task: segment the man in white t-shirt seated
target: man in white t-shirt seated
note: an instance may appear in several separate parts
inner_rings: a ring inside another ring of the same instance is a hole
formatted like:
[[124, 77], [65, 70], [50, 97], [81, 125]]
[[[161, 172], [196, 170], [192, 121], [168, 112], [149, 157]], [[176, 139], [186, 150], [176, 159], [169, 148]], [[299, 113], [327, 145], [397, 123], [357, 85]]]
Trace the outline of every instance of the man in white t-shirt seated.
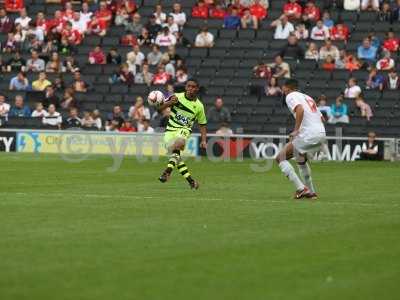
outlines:
[[344, 0], [343, 5], [345, 10], [352, 11], [359, 10], [360, 8], [360, 0]]
[[361, 93], [362, 91], [360, 87], [360, 86], [357, 85], [357, 81], [356, 78], [353, 77], [348, 80], [348, 85], [344, 92], [344, 97], [347, 98], [354, 98], [358, 97]]
[[214, 43], [214, 38], [213, 34], [208, 31], [207, 27], [203, 27], [199, 33], [197, 35], [195, 39], [195, 47], [202, 47], [209, 48], [213, 47]]
[[48, 108], [48, 112], [47, 116], [43, 117], [42, 122], [45, 125], [49, 125], [47, 126], [54, 127], [60, 129], [61, 127], [62, 121], [62, 117], [60, 113], [56, 111], [55, 105], [54, 104], [50, 104]]
[[330, 35], [329, 29], [328, 27], [324, 25], [322, 20], [319, 20], [316, 25], [316, 26], [313, 27], [311, 31], [311, 39], [316, 40], [325, 40], [329, 39]]
[[154, 129], [150, 126], [150, 120], [146, 119], [145, 119], [139, 124], [138, 125], [138, 132], [147, 133], [154, 133]]
[[158, 34], [155, 41], [156, 44], [161, 47], [167, 47], [173, 45], [175, 45], [177, 41], [175, 35], [171, 34], [168, 27], [164, 27], [161, 33]]
[[295, 29], [292, 23], [290, 23], [287, 16], [286, 15], [282, 15], [279, 19], [276, 20], [271, 23], [271, 27], [275, 27], [274, 39], [286, 39], [289, 37], [290, 33], [294, 32]]
[[8, 113], [10, 109], [10, 105], [4, 101], [6, 101], [6, 100], [4, 95], [0, 95], [0, 118], [5, 117], [7, 117]]

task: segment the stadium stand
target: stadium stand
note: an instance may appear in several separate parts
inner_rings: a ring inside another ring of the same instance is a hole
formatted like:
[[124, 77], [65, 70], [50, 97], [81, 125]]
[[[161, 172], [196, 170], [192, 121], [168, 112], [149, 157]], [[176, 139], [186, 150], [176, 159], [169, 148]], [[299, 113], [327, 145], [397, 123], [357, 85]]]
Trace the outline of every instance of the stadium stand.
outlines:
[[[46, 64], [47, 78], [54, 84], [57, 107], [63, 118], [67, 118], [71, 105], [65, 101], [65, 88], [73, 86], [73, 106], [78, 106], [81, 113], [99, 110], [104, 121], [117, 105], [121, 107], [125, 117], [132, 117], [132, 107], [137, 97], [145, 97], [150, 90], [160, 89], [172, 91], [168, 83], [174, 83], [177, 90], [188, 77], [193, 76], [201, 83], [202, 99], [207, 107], [212, 107], [217, 96], [224, 98], [224, 105], [232, 114], [231, 128], [246, 133], [277, 134], [282, 127], [290, 127], [293, 122], [280, 95], [266, 95], [265, 89], [271, 76], [280, 72], [282, 65], [276, 63], [276, 56], [281, 55], [290, 68], [291, 77], [299, 80], [301, 88], [317, 100], [324, 94], [327, 98], [329, 107], [345, 90], [349, 77], [355, 77], [361, 89], [364, 103], [344, 98], [350, 120], [348, 124], [327, 124], [328, 133], [334, 133], [337, 127], [342, 128], [345, 136], [362, 136], [373, 129], [380, 136], [400, 136], [400, 106], [399, 79], [395, 79], [400, 70], [399, 41], [395, 34], [400, 32], [399, 10], [394, 2], [382, 3], [381, 10], [344, 10], [340, 1], [314, 1], [325, 24], [335, 25], [335, 34], [330, 30], [333, 47], [337, 47], [339, 56], [333, 62], [303, 58], [310, 42], [315, 43], [319, 49], [325, 45], [324, 37], [320, 40], [304, 39], [298, 25], [294, 33], [293, 44], [286, 39], [274, 39], [274, 21], [282, 16], [285, 5], [290, 1], [270, 0], [266, 19], [248, 20], [249, 27], [245, 29], [228, 29], [223, 27], [226, 19], [209, 17], [207, 11], [212, 16], [222, 17], [218, 12], [231, 10], [238, 1], [226, 8], [225, 2], [213, 7], [216, 1], [201, 1], [206, 8], [199, 8], [194, 0], [176, 1], [167, 0], [117, 1], [90, 3], [90, 11], [95, 12], [86, 35], [75, 31], [80, 25], [76, 22], [71, 30], [66, 30], [66, 19], [73, 20], [73, 13], [82, 10], [80, 2], [25, 0], [24, 5], [31, 20], [22, 29], [14, 25], [20, 14], [21, 7], [7, 10], [7, 17], [1, 15], [0, 41], [2, 50], [0, 91], [12, 107], [15, 95], [22, 95], [27, 105], [33, 110], [36, 102], [44, 102], [46, 91], [35, 91], [31, 89], [20, 91], [10, 90], [10, 82], [20, 70], [19, 62], [26, 63], [31, 57], [31, 50], [38, 49]], [[170, 52], [168, 58], [155, 52], [150, 55], [155, 62], [149, 66], [149, 71], [154, 74], [153, 80], [137, 66], [143, 63], [140, 52], [148, 59], [155, 32], [165, 30], [156, 23], [163, 22], [163, 12], [170, 13], [175, 3], [180, 3], [187, 20], [177, 26], [182, 33], [171, 34], [175, 27], [171, 26], [158, 41], [161, 53]], [[13, 128], [42, 128], [42, 122], [36, 118], [21, 117], [9, 115], [2, 126]], [[214, 38], [210, 47], [195, 48], [196, 35], [205, 27]], [[49, 56], [54, 51], [59, 52], [62, 63], [71, 55], [75, 62], [63, 63], [66, 72], [58, 73], [58, 59], [49, 65]], [[370, 54], [368, 48], [359, 49], [366, 39], [373, 47], [377, 46], [376, 59], [359, 60], [360, 52]], [[45, 28], [46, 35], [41, 46], [36, 28], [41, 26], [63, 27], [57, 33]], [[318, 28], [313, 29], [316, 20], [302, 19], [309, 32], [319, 33]], [[262, 62], [266, 63], [266, 71], [261, 76], [254, 71], [254, 67]], [[37, 79], [37, 73], [28, 68], [27, 77], [30, 83]], [[51, 43], [52, 39], [60, 39], [60, 35], [67, 38], [66, 44], [58, 43], [57, 48]], [[216, 122], [210, 122], [209, 127], [211, 131], [217, 130], [220, 124]], [[370, 69], [379, 60], [378, 72], [371, 75]], [[158, 119], [151, 110], [153, 127], [158, 127]], [[156, 17], [152, 18], [155, 8], [159, 3], [162, 7]], [[113, 21], [103, 21], [108, 18], [107, 11], [113, 11]], [[145, 26], [149, 29], [149, 37], [140, 34]], [[175, 50], [166, 47], [177, 38]], [[132, 54], [133, 46], [142, 43], [136, 54]], [[289, 22], [300, 23], [295, 16], [289, 16]], [[289, 77], [286, 73], [278, 76], [278, 83], [282, 83], [282, 77]], [[112, 57], [107, 56], [115, 48], [117, 53]], [[109, 7], [102, 12], [99, 7], [104, 4]], [[15, 57], [17, 50], [21, 52], [22, 59]], [[365, 115], [367, 110], [373, 113], [368, 119]], [[135, 24], [134, 16], [140, 16], [140, 20]], [[304, 8], [307, 1], [298, 1]], [[27, 40], [23, 43], [17, 41], [23, 37]], [[41, 21], [41, 12], [47, 21]], [[239, 15], [244, 10], [239, 7]], [[382, 8], [389, 5], [389, 10]], [[61, 13], [61, 19], [56, 17]], [[124, 19], [124, 13], [129, 21]]]

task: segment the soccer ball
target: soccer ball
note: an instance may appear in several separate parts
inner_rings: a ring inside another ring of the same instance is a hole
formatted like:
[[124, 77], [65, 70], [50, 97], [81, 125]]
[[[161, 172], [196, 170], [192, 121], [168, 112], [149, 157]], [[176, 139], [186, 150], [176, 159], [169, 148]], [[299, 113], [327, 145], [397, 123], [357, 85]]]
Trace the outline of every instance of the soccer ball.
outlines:
[[164, 101], [165, 99], [164, 95], [161, 91], [157, 91], [151, 91], [148, 96], [147, 99], [150, 106], [157, 106], [161, 105]]

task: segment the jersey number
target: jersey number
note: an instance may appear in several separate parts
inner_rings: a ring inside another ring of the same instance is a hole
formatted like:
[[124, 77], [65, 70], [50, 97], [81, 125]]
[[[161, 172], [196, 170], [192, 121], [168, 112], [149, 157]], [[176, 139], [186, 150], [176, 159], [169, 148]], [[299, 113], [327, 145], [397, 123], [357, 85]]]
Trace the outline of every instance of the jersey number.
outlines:
[[307, 98], [306, 100], [312, 112], [317, 112], [317, 106], [315, 102], [312, 98]]

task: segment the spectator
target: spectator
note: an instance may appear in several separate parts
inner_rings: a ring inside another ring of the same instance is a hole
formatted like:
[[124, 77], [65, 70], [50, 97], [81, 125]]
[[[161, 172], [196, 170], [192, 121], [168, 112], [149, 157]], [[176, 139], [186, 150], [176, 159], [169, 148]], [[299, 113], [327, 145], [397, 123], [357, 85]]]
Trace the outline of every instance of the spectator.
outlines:
[[165, 24], [167, 17], [166, 13], [163, 12], [163, 9], [161, 5], [159, 4], [158, 3], [155, 7], [155, 13], [154, 11], [153, 15], [156, 19], [156, 23], [161, 25], [162, 27]]
[[335, 60], [335, 68], [338, 69], [345, 69], [345, 62], [346, 56], [347, 54], [345, 50], [340, 50], [339, 53], [339, 58]]
[[23, 91], [27, 91], [30, 87], [29, 82], [28, 80], [23, 72], [19, 72], [17, 75], [10, 80], [9, 88], [10, 90]]
[[384, 49], [389, 51], [392, 52], [397, 52], [399, 49], [399, 43], [400, 43], [399, 39], [395, 37], [395, 35], [393, 31], [391, 31], [387, 33], [387, 39], [384, 41], [383, 46]]
[[343, 6], [345, 10], [352, 11], [356, 11], [360, 10], [360, 4], [361, 6], [360, 0], [344, 0], [343, 2]]
[[175, 33], [179, 32], [179, 27], [174, 21], [174, 20], [173, 16], [168, 16], [167, 19], [167, 23], [163, 26], [168, 27], [170, 33], [173, 34], [177, 34]]
[[40, 72], [38, 76], [38, 79], [32, 82], [32, 89], [35, 91], [43, 91], [49, 86], [51, 86], [51, 83], [48, 79], [47, 81], [47, 76], [45, 72]]
[[329, 120], [331, 116], [331, 107], [327, 105], [327, 98], [325, 95], [321, 95], [318, 100], [318, 104], [317, 105], [318, 109], [321, 113], [325, 119], [325, 120]]
[[150, 126], [150, 120], [148, 119], [144, 119], [142, 122], [141, 126], [138, 127], [139, 130], [138, 131], [142, 133], [146, 133], [150, 134], [155, 132], [154, 128]]
[[347, 26], [343, 23], [338, 23], [338, 24], [332, 27], [330, 33], [330, 38], [333, 40], [343, 41], [347, 41], [349, 37], [349, 30]]
[[107, 26], [111, 23], [112, 17], [112, 12], [108, 9], [106, 1], [100, 1], [100, 6], [99, 10], [96, 11], [95, 16], [98, 20], [99, 22], [104, 24], [105, 27], [109, 27]]
[[53, 52], [50, 59], [47, 63], [45, 68], [46, 72], [51, 73], [59, 73], [63, 71], [64, 71], [64, 69], [59, 55], [57, 52]]
[[217, 19], [224, 19], [225, 15], [226, 15], [226, 11], [224, 9], [221, 4], [217, 3], [214, 7], [211, 7], [210, 12], [210, 18]]
[[19, 17], [15, 19], [14, 23], [15, 25], [16, 26], [20, 24], [23, 30], [27, 30], [29, 28], [29, 24], [32, 20], [27, 14], [27, 12], [25, 8], [22, 8], [19, 13]]
[[265, 88], [265, 92], [266, 96], [280, 96], [282, 95], [282, 91], [280, 85], [279, 87], [277, 78], [273, 77], [272, 77], [267, 84]]
[[371, 41], [369, 38], [365, 38], [363, 41], [362, 45], [359, 46], [357, 50], [357, 54], [358, 58], [362, 60], [370, 63], [375, 61], [376, 60], [377, 48], [371, 45]]
[[124, 46], [133, 46], [131, 47], [138, 45], [138, 41], [137, 38], [134, 34], [130, 33], [127, 34], [121, 37], [120, 44]]
[[373, 11], [379, 11], [379, 0], [361, 0], [361, 10], [366, 11], [364, 10]]
[[128, 23], [125, 27], [125, 30], [130, 33], [134, 34], [136, 36], [140, 35], [140, 34], [142, 30], [143, 26], [141, 23], [141, 16], [137, 13], [135, 13], [132, 17], [132, 21]]
[[55, 95], [55, 91], [53, 86], [51, 85], [49, 86], [47, 86], [44, 98], [42, 102], [43, 106], [46, 108], [51, 104], [55, 105], [56, 108], [58, 108], [60, 104], [59, 102], [59, 98]]
[[146, 28], [148, 31], [151, 39], [155, 39], [162, 28], [161, 25], [160, 25], [156, 23], [156, 19], [154, 16], [150, 16], [149, 21], [146, 26]]
[[353, 77], [348, 80], [348, 84], [344, 92], [344, 97], [347, 98], [354, 98], [358, 97], [361, 93], [362, 92], [361, 88], [357, 85], [357, 81], [356, 78]]
[[231, 123], [231, 114], [230, 112], [224, 105], [223, 99], [221, 97], [217, 97], [215, 101], [214, 106], [210, 108], [207, 112], [207, 118], [210, 122], [219, 123]]
[[366, 118], [368, 122], [369, 121], [373, 116], [372, 110], [369, 104], [365, 102], [363, 98], [360, 96], [355, 99], [355, 103], [358, 108], [359, 108], [361, 116]]
[[176, 2], [176, 3], [173, 4], [173, 8], [171, 13], [170, 14], [173, 18], [174, 22], [180, 27], [183, 27], [186, 22], [186, 14], [182, 9], [181, 4]]
[[313, 1], [308, 1], [306, 4], [306, 6], [303, 12], [303, 20], [314, 23], [315, 22], [319, 21], [321, 17], [319, 8], [317, 7]]
[[82, 123], [81, 121], [82, 128], [89, 129], [96, 129], [96, 124], [95, 120], [94, 120], [92, 115], [89, 111], [85, 111], [83, 114]]
[[42, 103], [41, 102], [37, 102], [39, 103], [36, 103], [35, 110], [32, 112], [31, 117], [38, 117], [42, 118], [48, 115], [47, 111], [44, 108]]
[[325, 45], [320, 48], [320, 50], [319, 55], [320, 59], [324, 60], [329, 56], [331, 56], [334, 60], [339, 59], [339, 55], [340, 56], [338, 48], [334, 45], [333, 45], [331, 40], [327, 39], [325, 42]]
[[148, 30], [144, 26], [144, 29], [143, 27], [141, 33], [138, 37], [137, 40], [137, 44], [140, 46], [150, 46], [154, 43], [154, 39], [152, 39]]
[[293, 35], [293, 34], [289, 36], [287, 45], [286, 45], [282, 48], [280, 52], [280, 56], [282, 56], [282, 58], [292, 58], [298, 60], [303, 59], [304, 57], [304, 52], [303, 48], [299, 45], [298, 40], [295, 35]]
[[383, 57], [377, 62], [376, 67], [378, 70], [382, 70], [387, 71], [392, 69], [395, 67], [395, 63], [393, 59], [391, 57], [391, 53], [387, 51], [383, 51]]
[[330, 35], [329, 28], [325, 26], [321, 20], [320, 20], [315, 24], [317, 25], [313, 27], [311, 31], [311, 39], [316, 40], [325, 40], [330, 38]]
[[61, 33], [61, 37], [66, 39], [68, 40], [68, 44], [72, 46], [76, 46], [80, 44], [81, 44], [83, 38], [82, 33], [80, 33], [77, 29], [73, 29], [71, 22], [67, 22], [64, 27], [64, 28]]
[[238, 13], [237, 9], [233, 8], [232, 7], [230, 14], [228, 12], [224, 19], [224, 28], [229, 29], [239, 29], [241, 25], [241, 21], [239, 15], [238, 17]]
[[95, 127], [99, 130], [101, 130], [103, 125], [102, 126], [102, 122], [99, 110], [97, 110], [97, 109], [93, 111], [92, 116], [93, 119], [95, 123]]
[[120, 132], [135, 132], [138, 130], [133, 126], [132, 121], [133, 120], [128, 119], [126, 120], [125, 120], [123, 124], [119, 129]]
[[134, 53], [135, 55], [135, 64], [139, 66], [142, 66], [145, 59], [145, 55], [141, 51], [139, 46], [137, 45], [133, 47], [133, 51], [128, 53], [127, 56], [128, 58], [129, 54]]
[[31, 111], [29, 107], [24, 104], [24, 100], [22, 96], [20, 95], [16, 95], [15, 97], [15, 101], [14, 106], [12, 106], [9, 112], [9, 116], [12, 117], [30, 117], [31, 115]]
[[305, 53], [305, 59], [310, 60], [314, 60], [318, 61], [320, 57], [319, 58], [319, 53], [317, 44], [313, 42], [309, 43], [309, 44], [308, 48]]
[[335, 68], [335, 61], [331, 55], [328, 55], [325, 59], [324, 63], [322, 64], [322, 68], [326, 71], [332, 72]]
[[108, 64], [112, 64], [119, 65], [121, 64], [121, 56], [118, 52], [117, 48], [113, 47], [114, 48], [111, 48], [107, 55], [107, 56], [106, 60]]
[[249, 7], [251, 15], [255, 17], [257, 20], [261, 21], [267, 17], [267, 7], [259, 0], [254, 0], [252, 4]]
[[195, 46], [198, 47], [210, 48], [214, 46], [214, 38], [213, 34], [209, 32], [207, 27], [203, 27], [199, 33], [197, 35], [195, 41]]
[[366, 143], [363, 143], [362, 147], [362, 151], [360, 154], [360, 160], [374, 160], [372, 161], [378, 160], [382, 160], [382, 153], [380, 150], [378, 142], [376, 140], [376, 136], [375, 132], [369, 132], [368, 135], [368, 139]]
[[74, 107], [69, 110], [69, 116], [65, 121], [64, 126], [66, 129], [71, 128], [81, 128], [82, 126], [82, 121], [79, 117], [78, 110], [76, 107]]
[[[124, 122], [125, 116], [122, 110], [121, 106], [117, 105], [115, 107], [114, 105], [112, 112], [108, 114], [107, 119], [107, 127], [115, 128], [115, 125], [117, 125], [117, 127], [116, 129], [120, 128]], [[114, 121], [114, 125], [113, 123]]]
[[48, 109], [48, 113], [47, 115], [43, 117], [42, 122], [43, 124], [57, 129], [61, 129], [62, 119], [62, 117], [60, 113], [56, 111], [56, 109], [54, 105], [49, 105]]
[[282, 15], [279, 19], [276, 20], [271, 23], [271, 26], [275, 28], [274, 39], [287, 39], [289, 36], [294, 30], [294, 28], [293, 24], [288, 21], [288, 17], [286, 15]]
[[346, 104], [342, 103], [343, 98], [341, 97], [343, 96], [340, 96], [336, 99], [336, 103], [331, 105], [331, 116], [328, 122], [331, 124], [342, 123], [349, 123], [348, 109]]
[[147, 64], [143, 64], [142, 67], [142, 71], [136, 74], [135, 77], [135, 83], [140, 84], [145, 84], [149, 86], [152, 84], [153, 79], [154, 75], [149, 70], [149, 65]]
[[382, 8], [380, 12], [379, 13], [378, 17], [378, 21], [383, 22], [387, 22], [387, 23], [391, 22], [393, 17], [390, 5], [388, 2], [383, 2], [382, 4]]
[[171, 80], [171, 75], [166, 71], [165, 66], [166, 65], [160, 64], [157, 69], [157, 73], [155, 73], [153, 79], [152, 84], [155, 85], [164, 85]]
[[7, 117], [10, 110], [10, 105], [4, 101], [6, 101], [6, 100], [5, 96], [0, 94], [0, 117]]
[[158, 45], [153, 45], [152, 50], [147, 56], [147, 60], [149, 65], [151, 66], [155, 66], [159, 64], [161, 60], [162, 56], [162, 54]]
[[65, 61], [64, 62], [64, 68], [66, 72], [74, 73], [80, 70], [79, 66], [75, 60], [76, 59], [72, 56], [67, 56]]
[[360, 61], [355, 57], [351, 54], [347, 54], [345, 58], [345, 69], [351, 72], [355, 70], [359, 70], [362, 65]]
[[396, 1], [396, 5], [397, 6], [393, 7], [392, 12], [392, 22], [400, 22], [400, 0], [398, 0]]
[[268, 65], [272, 70], [272, 77], [279, 78], [290, 78], [291, 76], [290, 67], [288, 63], [284, 62], [281, 56], [279, 55], [275, 57], [274, 63], [268, 64]]
[[263, 62], [261, 62], [253, 68], [253, 73], [256, 78], [265, 78], [268, 80], [271, 78], [272, 74], [271, 68], [266, 64]]
[[26, 69], [27, 71], [36, 72], [40, 72], [45, 70], [45, 63], [43, 59], [39, 58], [39, 55], [37, 51], [32, 51], [31, 56], [31, 58], [27, 60]]
[[300, 18], [302, 14], [302, 7], [297, 2], [297, 0], [290, 0], [284, 5], [283, 10], [283, 12], [288, 18], [293, 19], [300, 19]]
[[161, 33], [159, 34], [158, 35], [155, 40], [155, 44], [156, 44], [161, 47], [169, 47], [167, 46], [175, 45], [177, 42], [175, 35], [171, 34], [168, 27], [164, 27]]
[[384, 86], [385, 80], [383, 76], [383, 75], [377, 73], [377, 69], [375, 67], [371, 67], [370, 70], [366, 83], [366, 89], [377, 89], [381, 91], [382, 91]]
[[9, 32], [7, 36], [7, 39], [3, 46], [3, 52], [10, 53], [17, 51], [17, 48], [19, 48], [19, 44], [13, 32]]
[[189, 40], [184, 36], [182, 32], [178, 32], [176, 35], [177, 39], [176, 47], [177, 46], [189, 48], [191, 47], [191, 44]]
[[225, 123], [221, 123], [218, 130], [216, 131], [216, 135], [221, 136], [229, 136], [233, 135], [233, 131], [232, 130], [229, 126], [229, 124]]
[[309, 32], [304, 23], [300, 23], [296, 25], [296, 30], [295, 28], [294, 35], [298, 38], [296, 39], [303, 40], [308, 40], [309, 36]]
[[331, 17], [329, 12], [327, 11], [326, 10], [323, 14], [322, 20], [324, 25], [325, 26], [329, 28], [331, 30], [333, 28], [334, 24], [334, 22]]
[[83, 93], [87, 92], [89, 86], [88, 83], [84, 81], [81, 77], [81, 73], [78, 71], [74, 73], [74, 80], [72, 84], [72, 89], [76, 92], [83, 92]]
[[69, 109], [77, 106], [74, 96], [74, 90], [71, 88], [67, 88], [64, 92], [62, 101], [61, 102], [61, 107], [64, 109]]
[[181, 67], [177, 69], [176, 74], [176, 79], [177, 83], [186, 83], [186, 82], [188, 79], [188, 75], [187, 71], [185, 67]]
[[146, 107], [144, 105], [144, 101], [142, 97], [138, 96], [136, 100], [134, 105], [130, 107], [129, 112], [129, 117], [137, 122], [137, 126], [139, 131], [140, 131], [142, 126], [143, 126], [143, 120], [148, 119], [150, 119], [151, 115], [150, 114], [150, 110]]
[[398, 75], [395, 70], [396, 69], [393, 69], [389, 71], [385, 84], [385, 88], [392, 90], [395, 90], [400, 89], [400, 79]]
[[192, 17], [196, 18], [200, 18], [207, 19], [208, 17], [208, 8], [203, 0], [199, 0], [197, 4], [192, 9], [192, 14], [191, 12]]
[[87, 34], [91, 34], [100, 36], [101, 37], [105, 36], [107, 33], [107, 23], [103, 21], [102, 21], [96, 16], [94, 16], [87, 24]]
[[250, 11], [247, 7], [243, 12], [243, 16], [241, 18], [241, 27], [244, 29], [251, 28], [256, 30], [257, 28], [258, 30], [258, 20], [256, 16], [251, 15]]
[[134, 83], [134, 75], [130, 72], [128, 64], [125, 63], [120, 66], [118, 73], [114, 74], [110, 79], [110, 83], [123, 83], [129, 85], [135, 84]]
[[89, 62], [89, 64], [106, 64], [106, 57], [103, 51], [100, 46], [96, 46], [92, 51], [90, 51], [88, 60]]
[[0, 8], [0, 33], [4, 33], [7, 34], [11, 32], [13, 28], [13, 24], [12, 20], [8, 17], [7, 13], [4, 8]]
[[115, 17], [114, 22], [116, 26], [124, 26], [126, 27], [128, 25], [129, 21], [130, 14], [127, 11], [125, 7], [120, 7], [117, 11]]

